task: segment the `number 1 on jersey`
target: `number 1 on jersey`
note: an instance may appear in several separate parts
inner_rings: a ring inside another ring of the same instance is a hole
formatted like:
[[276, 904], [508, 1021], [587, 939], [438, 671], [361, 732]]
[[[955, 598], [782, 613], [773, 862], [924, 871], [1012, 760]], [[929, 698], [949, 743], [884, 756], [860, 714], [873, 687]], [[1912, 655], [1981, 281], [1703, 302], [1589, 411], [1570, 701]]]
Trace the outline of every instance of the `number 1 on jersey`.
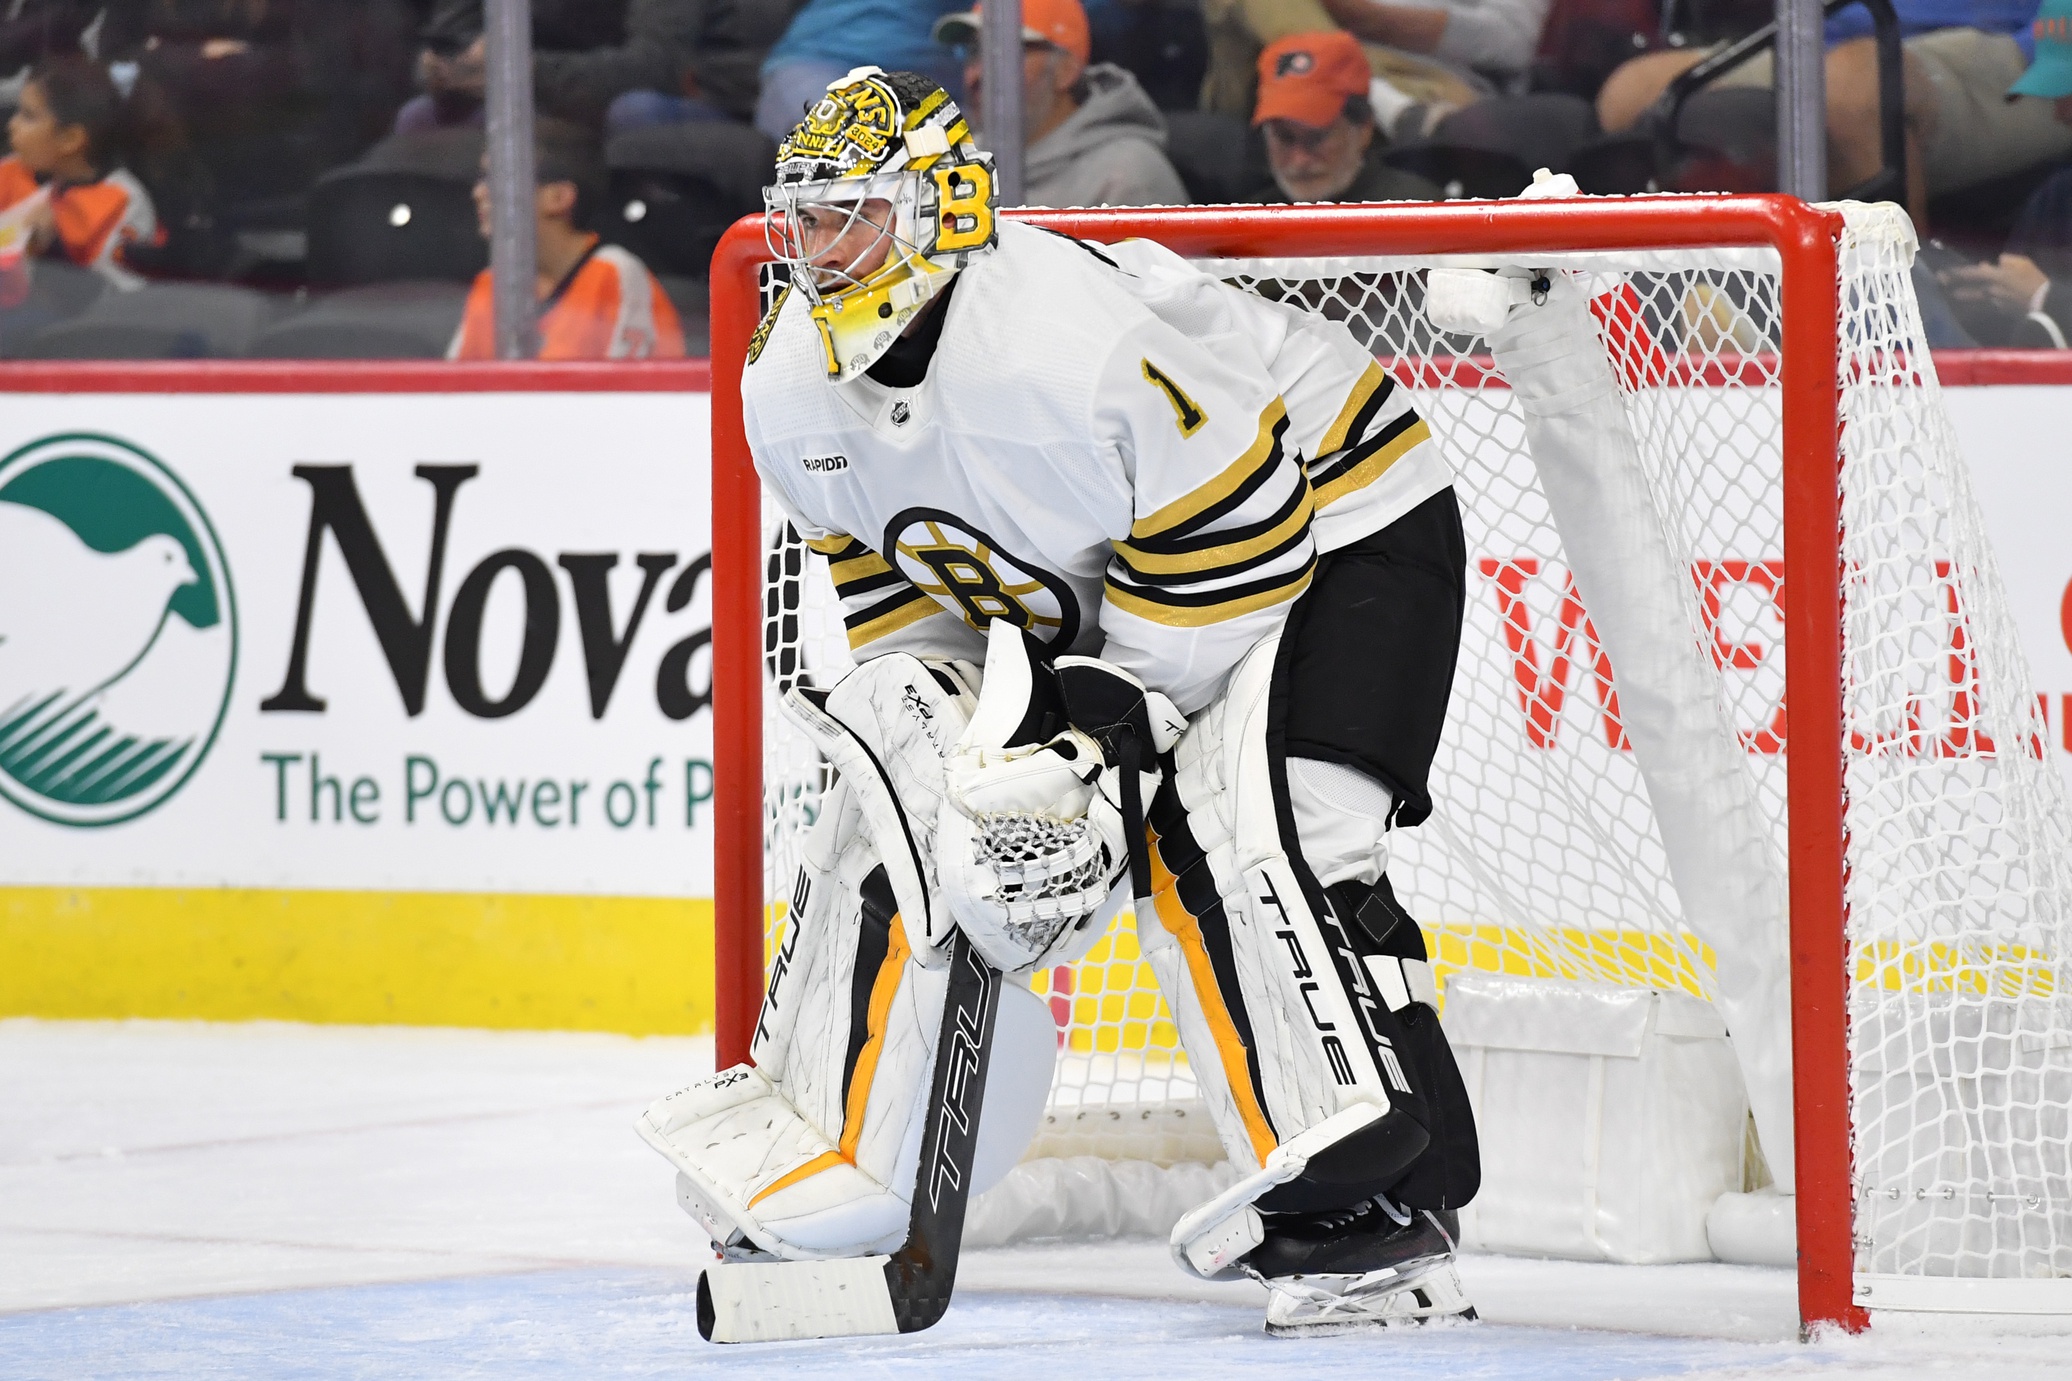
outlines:
[[1164, 394], [1175, 411], [1179, 428], [1184, 437], [1190, 437], [1204, 425], [1207, 419], [1205, 413], [1198, 404], [1167, 375], [1147, 359], [1141, 363], [1144, 378]]

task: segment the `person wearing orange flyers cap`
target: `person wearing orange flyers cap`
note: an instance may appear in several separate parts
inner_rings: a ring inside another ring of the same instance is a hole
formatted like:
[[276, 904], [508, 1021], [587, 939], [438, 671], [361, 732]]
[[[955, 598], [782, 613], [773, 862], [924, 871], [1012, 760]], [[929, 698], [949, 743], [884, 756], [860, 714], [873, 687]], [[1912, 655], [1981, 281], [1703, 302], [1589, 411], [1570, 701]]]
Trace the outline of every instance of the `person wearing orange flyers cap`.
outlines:
[[[1037, 206], [1158, 205], [1183, 204], [1191, 200], [1165, 152], [1165, 119], [1129, 72], [1113, 64], [1089, 64], [1091, 47], [1088, 20], [1079, 0], [1022, 0], [1024, 163], [1024, 203]], [[977, 49], [983, 6], [943, 17], [933, 30], [938, 41], [966, 52], [966, 110], [974, 115], [982, 106], [982, 75]]]
[[1316, 202], [1355, 202], [1439, 199], [1439, 189], [1422, 176], [1384, 166], [1375, 156], [1373, 111], [1369, 102], [1370, 68], [1359, 42], [1341, 29], [1289, 35], [1263, 48], [1258, 62], [1258, 96], [1251, 122], [1264, 133], [1274, 184], [1254, 197], [1261, 201]]

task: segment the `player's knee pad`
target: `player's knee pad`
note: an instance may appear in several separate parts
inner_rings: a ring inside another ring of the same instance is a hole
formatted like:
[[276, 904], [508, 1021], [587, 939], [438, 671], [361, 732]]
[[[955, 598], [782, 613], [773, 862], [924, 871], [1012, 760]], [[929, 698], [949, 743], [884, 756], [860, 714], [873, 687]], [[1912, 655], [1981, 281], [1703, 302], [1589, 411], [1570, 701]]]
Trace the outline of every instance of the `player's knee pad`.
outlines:
[[[1409, 1109], [1413, 1086], [1372, 981], [1337, 917], [1297, 872], [1268, 731], [1277, 638], [1255, 648], [1233, 673], [1227, 693], [1200, 714], [1174, 750], [1174, 781], [1152, 810], [1154, 917], [1139, 918], [1138, 934], [1171, 1006], [1198, 1081], [1234, 1165], [1269, 1176], [1253, 1185], [1257, 1204], [1268, 1211], [1337, 1207], [1371, 1196], [1401, 1177], [1427, 1146], [1430, 1134]], [[1328, 1123], [1343, 1134], [1304, 1140], [1300, 1168], [1284, 1175], [1290, 1158], [1268, 1165], [1274, 1149]], [[1339, 1116], [1364, 1106], [1377, 1115]]]
[[[792, 1260], [844, 1256], [897, 1247], [906, 1231], [949, 970], [931, 950], [912, 942], [888, 877], [864, 827], [863, 810], [844, 781], [831, 794], [809, 838], [798, 887], [773, 962], [752, 1048], [756, 1063], [721, 1072], [651, 1106], [637, 1128], [679, 1171], [679, 1201], [723, 1248], [753, 1249]], [[1034, 1133], [1049, 1088], [1055, 1043], [1049, 1011], [1026, 989], [1003, 989], [988, 1075], [973, 1193], [1004, 1175]]]
[[1359, 769], [1338, 762], [1291, 756], [1285, 764], [1292, 821], [1304, 861], [1319, 884], [1326, 887], [1342, 882], [1374, 883], [1385, 873], [1388, 859], [1387, 831], [1396, 800], [1389, 788]]

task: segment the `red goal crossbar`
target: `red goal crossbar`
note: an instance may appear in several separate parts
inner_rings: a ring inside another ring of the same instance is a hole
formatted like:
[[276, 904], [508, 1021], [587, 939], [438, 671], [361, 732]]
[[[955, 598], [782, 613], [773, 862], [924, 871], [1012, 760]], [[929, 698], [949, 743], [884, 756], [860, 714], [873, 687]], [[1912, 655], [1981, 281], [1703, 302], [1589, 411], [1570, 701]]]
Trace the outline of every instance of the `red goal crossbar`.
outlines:
[[[1780, 256], [1786, 697], [1793, 713], [1788, 761], [1789, 883], [1800, 1312], [1803, 1326], [1865, 1327], [1869, 1316], [1852, 1301], [1852, 1202], [1843, 881], [1842, 631], [1837, 348], [1839, 215], [1784, 196], [1684, 196], [1576, 201], [1276, 207], [1203, 207], [1011, 212], [1016, 219], [1098, 242], [1150, 237], [1191, 258], [1475, 254], [1767, 246]], [[762, 782], [763, 627], [761, 490], [746, 443], [740, 404], [740, 376], [759, 313], [757, 268], [769, 258], [759, 218], [732, 227], [716, 251], [712, 273], [712, 486], [717, 1058], [720, 1068], [746, 1060], [763, 981], [764, 865]]]

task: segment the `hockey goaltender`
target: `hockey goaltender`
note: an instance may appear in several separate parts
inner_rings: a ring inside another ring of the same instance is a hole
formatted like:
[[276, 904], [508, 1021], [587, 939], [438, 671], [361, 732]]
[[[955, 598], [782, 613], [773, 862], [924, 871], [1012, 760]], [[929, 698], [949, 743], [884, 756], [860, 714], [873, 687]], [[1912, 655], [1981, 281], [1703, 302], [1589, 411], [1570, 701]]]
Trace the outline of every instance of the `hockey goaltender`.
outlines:
[[700, 1287], [701, 1328], [718, 1341], [910, 1330], [939, 1318], [952, 1282], [981, 1096], [992, 1116], [1048, 1097], [1025, 1045], [1052, 1039], [1047, 1021], [1012, 1020], [1032, 971], [1077, 959], [1134, 897], [1142, 938], [1238, 1182], [1179, 1221], [1170, 1245], [1180, 1268], [1211, 1279], [1252, 1276], [1268, 1287], [1267, 1331], [1294, 1335], [1474, 1315], [1453, 1266], [1457, 1214], [1480, 1180], [1473, 1118], [1438, 1019], [1423, 939], [1387, 880], [1388, 830], [1422, 822], [1461, 635], [1465, 548], [1450, 470], [1404, 393], [1342, 326], [1224, 285], [1152, 242], [1094, 245], [998, 218], [991, 167], [955, 103], [929, 78], [862, 67], [836, 82], [780, 146], [765, 224], [790, 283], [754, 334], [742, 385], [754, 463], [801, 536], [827, 560], [858, 667], [828, 691], [793, 691], [786, 706], [839, 772], [812, 832], [753, 1045], [754, 1059], [656, 1102], [639, 1130], [678, 1169], [678, 1197], [721, 1251]]

